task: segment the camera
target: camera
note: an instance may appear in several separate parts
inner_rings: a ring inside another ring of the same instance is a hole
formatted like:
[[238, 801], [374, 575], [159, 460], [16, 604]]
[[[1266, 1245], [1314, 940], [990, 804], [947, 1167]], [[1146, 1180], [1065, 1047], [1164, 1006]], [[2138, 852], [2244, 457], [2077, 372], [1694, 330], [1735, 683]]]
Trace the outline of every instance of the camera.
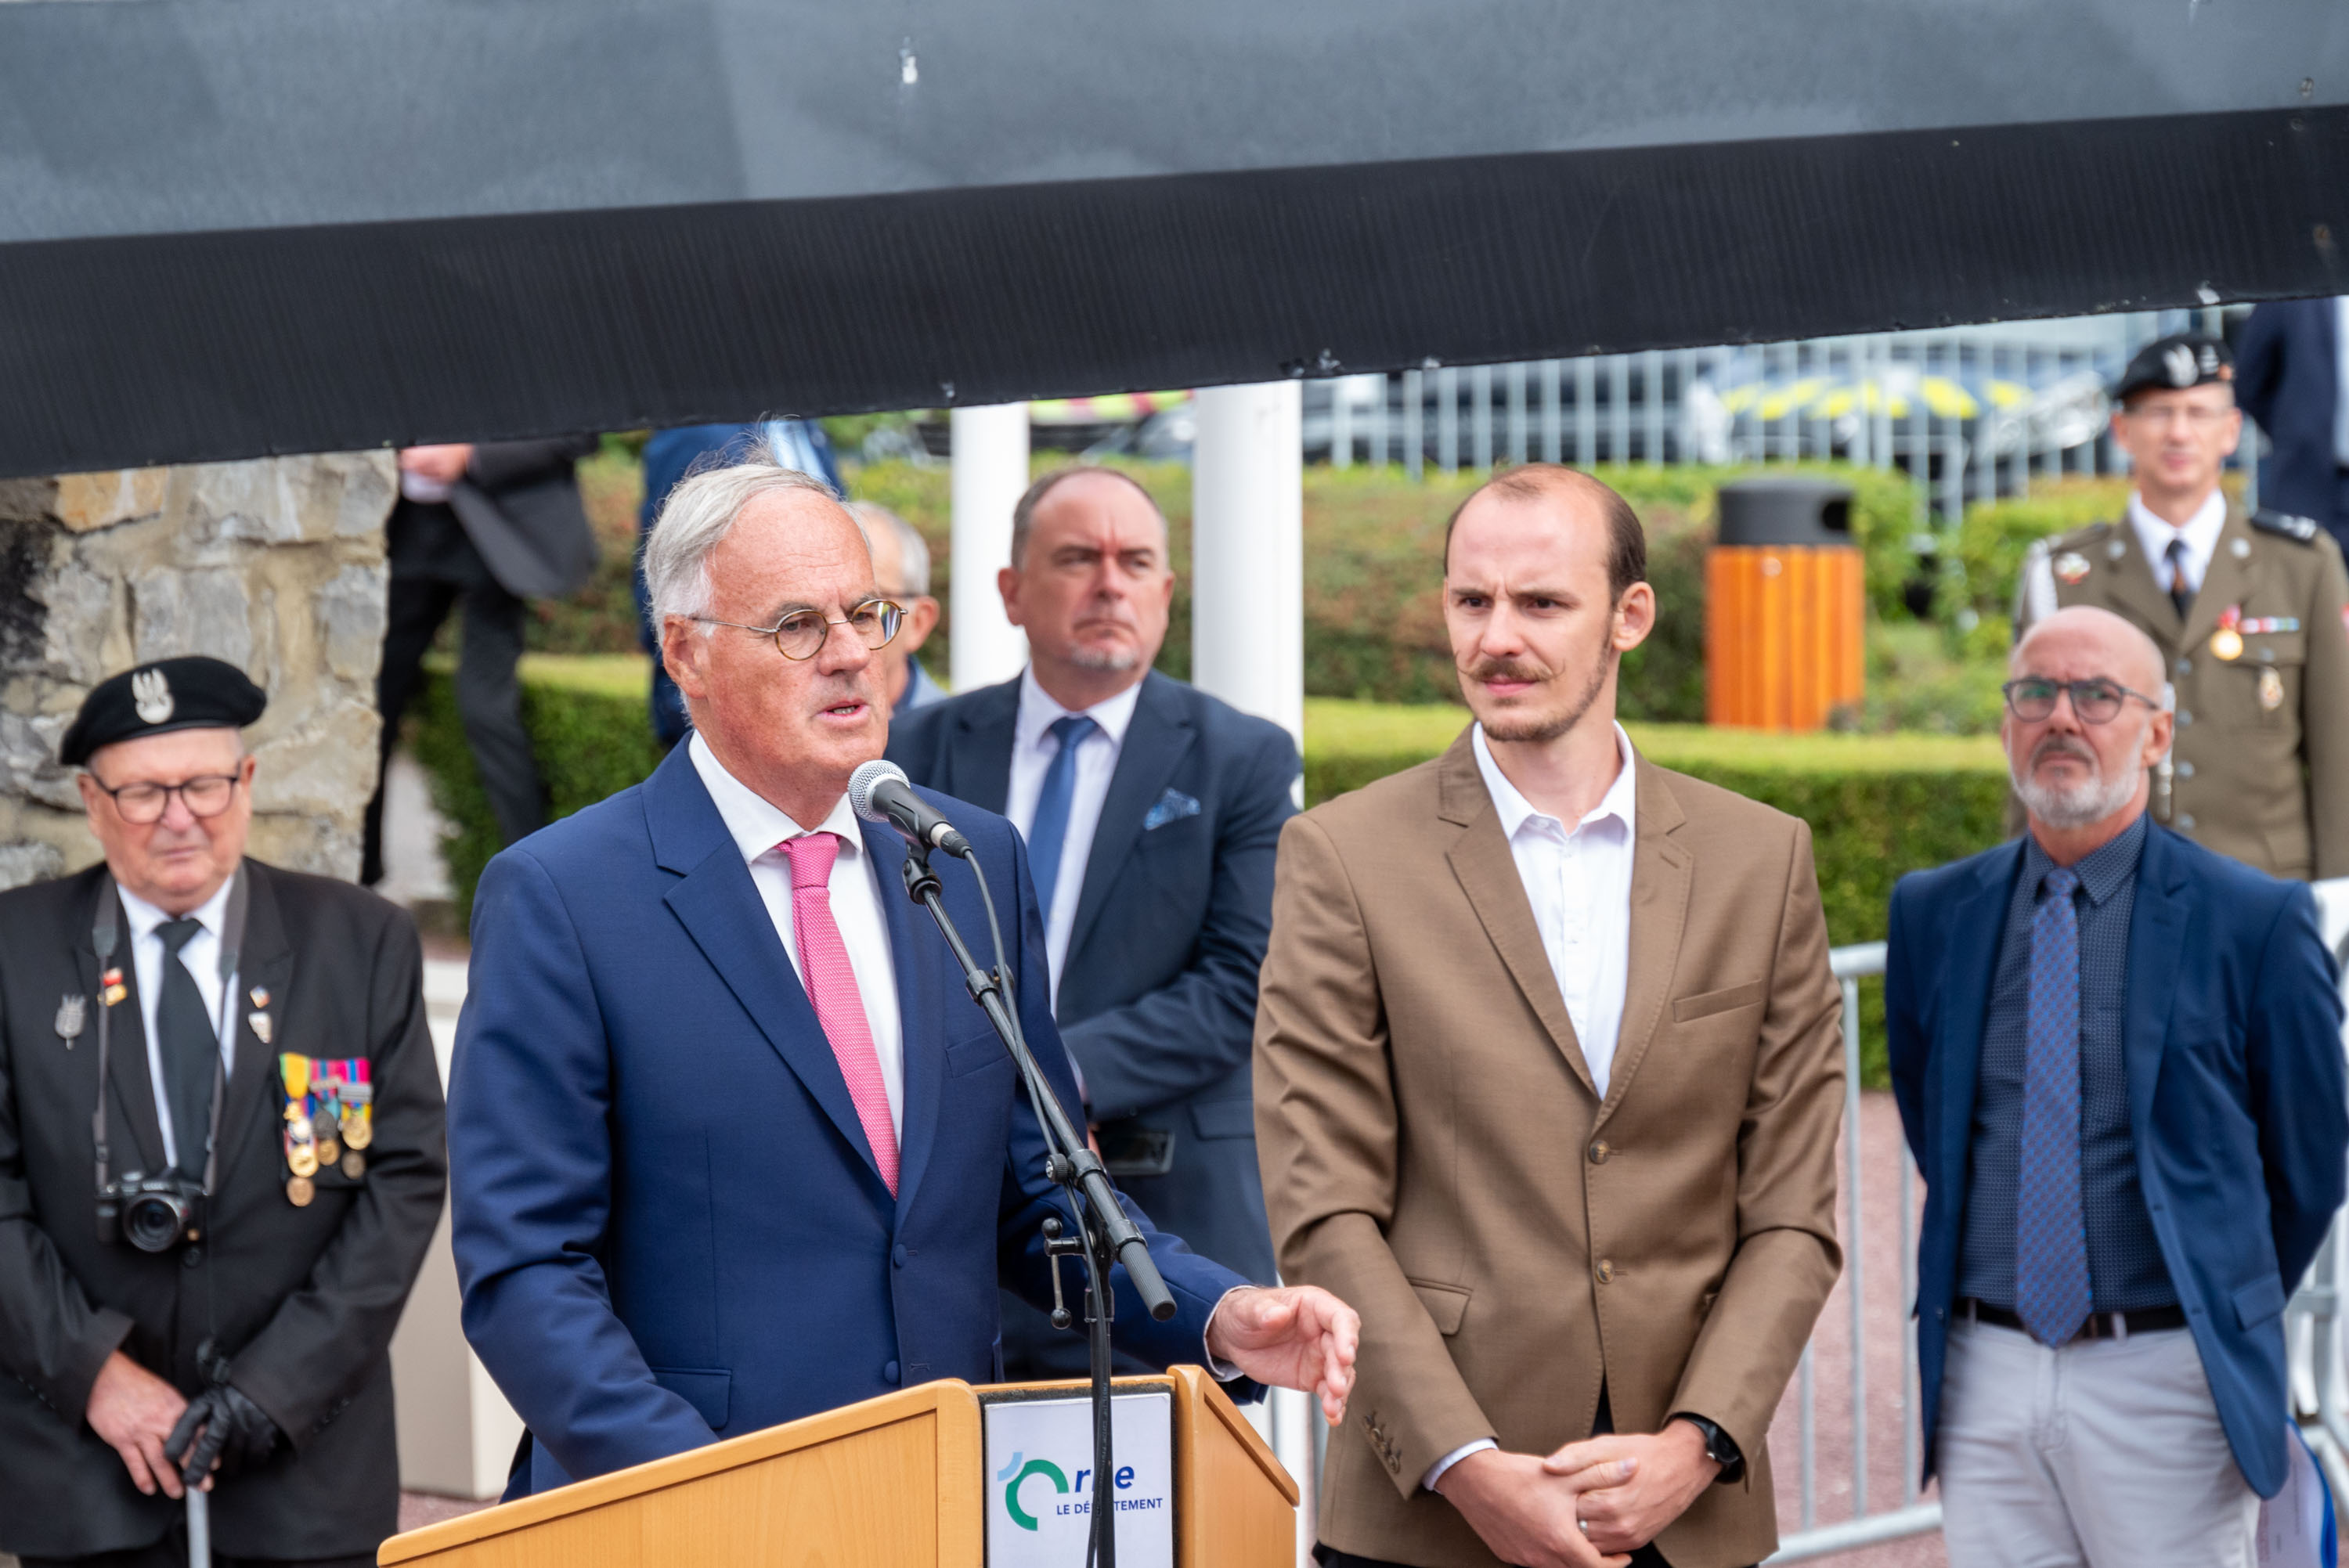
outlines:
[[178, 1176], [165, 1175], [148, 1177], [131, 1171], [103, 1190], [99, 1197], [98, 1215], [101, 1238], [111, 1240], [119, 1228], [119, 1237], [140, 1251], [154, 1253], [165, 1253], [184, 1239], [191, 1239], [197, 1202], [202, 1195], [202, 1184]]

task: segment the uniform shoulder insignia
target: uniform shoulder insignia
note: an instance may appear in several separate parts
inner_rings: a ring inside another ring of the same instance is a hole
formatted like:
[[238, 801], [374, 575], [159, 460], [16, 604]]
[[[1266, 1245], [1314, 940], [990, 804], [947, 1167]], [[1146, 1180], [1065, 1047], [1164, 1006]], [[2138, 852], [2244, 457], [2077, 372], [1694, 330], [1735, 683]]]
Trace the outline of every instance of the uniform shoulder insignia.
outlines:
[[2320, 531], [2320, 525], [2312, 519], [2262, 508], [2253, 514], [2250, 521], [2252, 527], [2265, 532], [2291, 538], [2303, 544], [2313, 542]]
[[2080, 548], [2098, 542], [2111, 531], [2113, 525], [2107, 521], [2098, 521], [2047, 537], [2045, 542], [2051, 552]]

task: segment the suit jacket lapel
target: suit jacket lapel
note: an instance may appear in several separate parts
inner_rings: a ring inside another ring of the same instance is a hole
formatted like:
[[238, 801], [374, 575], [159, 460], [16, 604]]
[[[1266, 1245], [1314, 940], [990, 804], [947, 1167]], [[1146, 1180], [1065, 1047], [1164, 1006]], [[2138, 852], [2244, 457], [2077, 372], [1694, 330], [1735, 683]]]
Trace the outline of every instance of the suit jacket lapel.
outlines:
[[673, 750], [646, 787], [645, 807], [658, 863], [683, 875], [664, 899], [764, 1037], [879, 1180], [878, 1168], [834, 1054], [738, 848], [681, 746]]
[[899, 1209], [903, 1213], [911, 1202], [936, 1142], [945, 1084], [944, 1021], [938, 1006], [945, 993], [938, 972], [947, 956], [928, 914], [903, 896], [903, 866], [906, 858], [905, 843], [894, 829], [864, 824], [864, 840], [877, 876], [890, 944], [899, 1008], [902, 1047]]
[[1140, 837], [1143, 819], [1164, 793], [1174, 772], [1196, 738], [1166, 678], [1153, 672], [1145, 676], [1096, 826], [1068, 949], [1071, 962], [1081, 952], [1089, 931], [1101, 914], [1117, 878]]
[[2150, 1123], [2154, 1094], [2178, 986], [2174, 982], [2182, 956], [2190, 906], [2181, 895], [2185, 880], [2175, 861], [2168, 831], [2148, 822], [2132, 912], [2127, 962], [2130, 977], [2125, 1032], [2125, 1068], [2133, 1136], [2140, 1152], [2155, 1146]]
[[1622, 1099], [1649, 1047], [1671, 990], [1683, 932], [1693, 872], [1692, 854], [1670, 837], [1686, 820], [1661, 771], [1636, 753], [1636, 832], [1630, 898], [1626, 990], [1607, 1098], [1598, 1119], [1601, 1125]]
[[152, 1175], [165, 1169], [165, 1153], [148, 1061], [131, 928], [118, 900], [115, 914], [118, 943], [107, 966], [119, 968], [126, 995], [109, 1008], [104, 1004], [100, 967], [90, 935], [99, 890], [112, 897], [111, 882], [100, 875], [75, 934], [76, 958], [85, 990], [94, 1007], [105, 1009], [109, 1032], [108, 1073], [113, 1096], [109, 1117], [109, 1173], [117, 1178], [130, 1169]]
[[[283, 1017], [294, 956], [269, 870], [248, 861], [247, 913], [235, 981], [240, 994], [229, 999], [228, 1012], [236, 1039], [220, 1121], [220, 1185], [224, 1190], [234, 1161], [245, 1149], [245, 1133], [256, 1109], [270, 1098], [266, 1085], [274, 1077], [275, 1044], [264, 1044], [253, 1031], [247, 1002], [255, 987], [267, 992], [272, 1017]], [[296, 1042], [290, 1047], [305, 1056], [320, 1047], [328, 1054], [338, 1047], [326, 1042]]]
[[1937, 1144], [1943, 1169], [1926, 1173], [1929, 1183], [1940, 1183], [1950, 1192], [1963, 1191], [1982, 1041], [2009, 899], [2023, 853], [2020, 841], [2005, 845], [1987, 864], [1979, 882], [1950, 916], [1951, 947], [1940, 999], [1941, 1022], [1935, 1060], [1942, 1079], [1940, 1092], [1940, 1121]]
[[1439, 762], [1439, 815], [1464, 830], [1446, 855], [1459, 884], [1516, 983], [1578, 1078], [1597, 1099], [1596, 1087], [1563, 1001], [1510, 848], [1479, 771], [1467, 731], [1463, 732]]
[[1000, 815], [1007, 810], [1009, 769], [1016, 731], [1019, 681], [1016, 679], [975, 692], [958, 705], [952, 720], [957, 735], [939, 749], [936, 789]]
[[2117, 577], [2117, 598], [2159, 642], [2183, 648], [2185, 630], [2173, 601], [2158, 587], [2134, 523], [2125, 514], [2114, 526], [2114, 536], [2125, 546], [2120, 559], [2104, 563]]

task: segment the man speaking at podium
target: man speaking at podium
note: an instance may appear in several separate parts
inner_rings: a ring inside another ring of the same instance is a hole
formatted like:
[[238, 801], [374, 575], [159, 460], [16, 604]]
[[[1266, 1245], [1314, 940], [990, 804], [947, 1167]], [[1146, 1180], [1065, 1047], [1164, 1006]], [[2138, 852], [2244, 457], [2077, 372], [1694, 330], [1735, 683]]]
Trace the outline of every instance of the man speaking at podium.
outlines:
[[[469, 1339], [531, 1430], [508, 1496], [529, 1494], [932, 1379], [996, 1377], [999, 1279], [1040, 1306], [1052, 1298], [1041, 1221], [1075, 1222], [1043, 1172], [1046, 1145], [1009, 1055], [967, 993], [942, 940], [902, 891], [903, 840], [855, 818], [844, 793], [854, 768], [883, 754], [888, 721], [875, 652], [896, 629], [897, 607], [880, 598], [860, 527], [818, 480], [751, 463], [694, 476], [674, 491], [646, 545], [644, 567], [667, 669], [686, 698], [696, 729], [647, 781], [535, 834], [492, 860], [476, 893], [471, 986], [455, 1047], [450, 1124], [454, 1242]], [[1115, 1343], [1153, 1366], [1204, 1361], [1247, 1398], [1264, 1382], [1316, 1391], [1334, 1423], [1351, 1381], [1357, 1316], [1324, 1290], [1258, 1288], [1140, 1222], [1178, 1308], [1167, 1322], [1151, 1320], [1120, 1267], [1112, 1272]], [[1006, 913], [1014, 996], [1030, 1047], [1064, 1107], [1080, 1103], [1051, 1014], [1043, 933], [1021, 843], [1002, 818], [929, 794], [971, 841]], [[986, 919], [970, 869], [940, 858], [945, 903], [985, 956]], [[1073, 1259], [1063, 1285], [1082, 1297]]]

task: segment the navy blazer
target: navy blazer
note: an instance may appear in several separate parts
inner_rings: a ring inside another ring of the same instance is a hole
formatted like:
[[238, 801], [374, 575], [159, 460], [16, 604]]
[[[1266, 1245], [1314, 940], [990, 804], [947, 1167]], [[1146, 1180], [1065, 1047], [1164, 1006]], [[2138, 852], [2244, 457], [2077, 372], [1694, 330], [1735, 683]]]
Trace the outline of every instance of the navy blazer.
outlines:
[[[2124, 1048], [2131, 1128], [2142, 1188], [2167, 1269], [2187, 1315], [2231, 1449], [2247, 1480], [2262, 1496], [2274, 1496], [2285, 1480], [2288, 1407], [2282, 1306], [2318, 1249], [2343, 1196], [2349, 1142], [2349, 1085], [2344, 1084], [2340, 989], [2306, 884], [2279, 881], [2151, 824], [2143, 851], [2130, 928]], [[1892, 896], [1886, 982], [1889, 1067], [1904, 1129], [1928, 1187], [1919, 1257], [1919, 1359], [1928, 1477], [1959, 1264], [1981, 1045], [1997, 954], [2023, 850], [2019, 840], [1942, 868], [1902, 877]]]
[[[900, 1191], [894, 1200], [879, 1176], [838, 1064], [739, 851], [682, 747], [645, 782], [533, 835], [492, 860], [477, 892], [470, 988], [455, 1046], [450, 1114], [454, 1243], [468, 1339], [530, 1429], [533, 1452], [509, 1495], [523, 1495], [938, 1377], [989, 1381], [996, 1365], [999, 1278], [1033, 1302], [1050, 1298], [1039, 1222], [1065, 1206], [1043, 1175], [1044, 1144], [1008, 1055], [967, 993], [929, 918], [895, 890], [905, 854], [894, 830], [866, 827], [864, 841], [881, 872], [903, 1023], [905, 1068]], [[1076, 1088], [1049, 1011], [1041, 929], [1021, 842], [1006, 821], [951, 800], [933, 799], [973, 842], [1018, 946], [1010, 955], [1025, 1035], [1063, 1103], [1075, 1106]], [[1155, 1366], [1201, 1361], [1207, 1315], [1237, 1277], [1142, 1221], [1180, 1310], [1154, 1324], [1116, 1269], [1114, 1334], [1123, 1350]], [[969, 868], [940, 860], [947, 911], [984, 952], [986, 922]]]
[[[1057, 1001], [1061, 1034], [1082, 1072], [1093, 1118], [1171, 1134], [1172, 1166], [1165, 1175], [1126, 1177], [1122, 1183], [1157, 1218], [1205, 1253], [1263, 1284], [1276, 1278], [1255, 1143], [1250, 1067], [1259, 970], [1268, 944], [1274, 867], [1280, 829], [1294, 810], [1292, 789], [1301, 765], [1288, 732], [1154, 671], [1145, 676], [1094, 835]], [[999, 812], [1006, 806], [1019, 688], [1018, 679], [896, 717], [888, 753], [917, 782]]]
[[2337, 307], [2332, 297], [2265, 303], [2255, 307], [2242, 328], [2237, 348], [2235, 391], [2239, 405], [2255, 419], [2272, 445], [2261, 468], [2260, 499], [2263, 506], [2319, 521], [2349, 552], [2349, 513], [2344, 511], [2344, 490], [2335, 456], [2333, 423], [2338, 395]]

